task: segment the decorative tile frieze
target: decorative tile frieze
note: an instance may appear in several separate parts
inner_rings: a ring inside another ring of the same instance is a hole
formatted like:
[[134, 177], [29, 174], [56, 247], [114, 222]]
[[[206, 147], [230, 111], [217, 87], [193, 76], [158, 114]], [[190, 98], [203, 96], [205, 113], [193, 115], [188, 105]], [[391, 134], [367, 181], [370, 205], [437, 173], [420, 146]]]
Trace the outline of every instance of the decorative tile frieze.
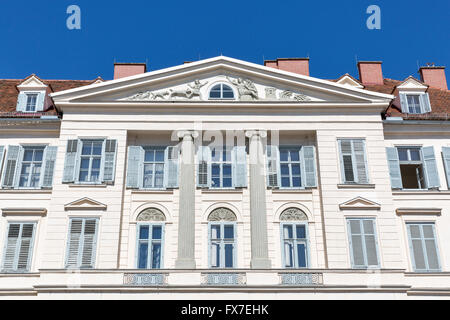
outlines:
[[156, 286], [167, 285], [167, 274], [163, 273], [125, 273], [124, 276], [123, 284], [125, 285], [134, 286]]
[[220, 286], [246, 285], [246, 273], [202, 273], [202, 285]]
[[283, 285], [298, 286], [321, 285], [323, 284], [323, 274], [321, 273], [279, 273], [280, 280], [280, 284]]

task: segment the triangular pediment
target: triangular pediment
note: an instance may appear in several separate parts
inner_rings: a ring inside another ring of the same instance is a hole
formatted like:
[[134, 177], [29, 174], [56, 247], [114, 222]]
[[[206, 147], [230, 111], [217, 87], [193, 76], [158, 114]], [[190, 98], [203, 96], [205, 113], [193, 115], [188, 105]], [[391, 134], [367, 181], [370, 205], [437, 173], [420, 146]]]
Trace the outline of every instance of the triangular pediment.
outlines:
[[364, 198], [362, 197], [357, 197], [340, 204], [339, 207], [342, 210], [378, 210], [381, 208], [380, 204]]
[[[213, 58], [115, 80], [107, 81], [52, 94], [55, 103], [108, 103], [127, 104], [158, 103], [156, 104], [177, 102], [190, 103], [206, 103], [210, 102], [219, 103], [241, 102], [264, 103], [270, 102], [285, 103], [325, 103], [329, 102], [344, 103], [362, 103], [385, 102], [390, 101], [393, 96], [365, 90], [358, 88], [312, 77], [301, 75], [231, 58], [221, 56]], [[234, 94], [232, 99], [211, 99], [209, 92], [216, 84], [224, 84], [232, 88]]]
[[44, 89], [48, 87], [43, 81], [39, 79], [36, 75], [33, 74], [28, 77], [21, 83], [16, 87], [20, 90], [27, 89]]
[[65, 210], [105, 210], [107, 209], [107, 205], [87, 197], [82, 198], [69, 203], [64, 206]]
[[418, 80], [412, 76], [410, 76], [404, 80], [401, 84], [396, 87], [399, 91], [406, 90], [412, 90], [425, 91], [428, 87], [429, 86], [425, 84]]
[[336, 81], [336, 83], [349, 86], [352, 87], [363, 89], [364, 87], [361, 83], [350, 75], [348, 74], [346, 74], [344, 75]]

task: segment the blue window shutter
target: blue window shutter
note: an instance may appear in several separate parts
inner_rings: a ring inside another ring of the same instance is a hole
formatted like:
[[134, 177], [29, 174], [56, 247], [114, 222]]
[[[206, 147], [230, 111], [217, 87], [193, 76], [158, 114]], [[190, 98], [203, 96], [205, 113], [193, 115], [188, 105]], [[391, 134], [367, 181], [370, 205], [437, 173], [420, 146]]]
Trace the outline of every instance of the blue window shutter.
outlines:
[[408, 106], [407, 98], [406, 93], [399, 93], [400, 100], [402, 113], [409, 113]]
[[129, 146], [128, 149], [127, 172], [127, 179], [126, 186], [129, 188], [141, 188], [143, 183], [142, 178], [143, 180], [143, 164], [145, 152], [141, 146]]
[[66, 258], [66, 268], [74, 268], [78, 267], [78, 260], [80, 250], [82, 234], [83, 226], [83, 219], [73, 218], [70, 221], [68, 238]]
[[43, 188], [51, 188], [53, 184], [53, 178], [56, 159], [57, 153], [57, 147], [55, 146], [47, 146], [45, 149], [44, 153], [43, 162], [43, 167], [41, 173], [40, 182], [40, 186]]
[[76, 139], [72, 140], [68, 140], [66, 150], [65, 161], [64, 165], [63, 178], [63, 183], [71, 183], [75, 182], [75, 177], [77, 161], [77, 158], [81, 148], [80, 141]]
[[389, 170], [391, 183], [391, 187], [394, 189], [401, 189], [403, 188], [400, 168], [399, 159], [398, 155], [397, 148], [393, 147], [387, 147], [386, 150]]
[[440, 188], [439, 174], [437, 170], [437, 168], [434, 150], [433, 146], [428, 146], [430, 147], [423, 147], [422, 149], [422, 153], [424, 161], [424, 167], [426, 172], [427, 184], [427, 188]]
[[115, 169], [117, 149], [117, 140], [105, 140], [104, 145], [104, 151], [102, 155], [102, 159], [103, 177], [102, 182], [113, 183], [115, 178]]
[[97, 242], [98, 224], [98, 218], [72, 218], [70, 220], [66, 259], [66, 268], [94, 268]]
[[426, 113], [431, 112], [431, 107], [429, 98], [429, 94], [427, 93], [423, 93], [425, 94], [420, 95], [420, 99], [421, 109], [423, 113]]
[[235, 146], [233, 149], [233, 186], [238, 188], [247, 186], [247, 170], [246, 153], [246, 149], [245, 145], [243, 146]]
[[39, 92], [37, 97], [36, 106], [36, 110], [37, 112], [42, 111], [44, 111], [44, 107], [45, 101], [46, 93], [44, 90], [43, 92]]
[[301, 155], [302, 163], [302, 176], [301, 178], [302, 182], [302, 186], [307, 187], [317, 187], [316, 178], [316, 167], [315, 146], [303, 146], [300, 151]]
[[211, 149], [207, 146], [199, 146], [197, 153], [198, 166], [197, 169], [197, 183], [198, 187], [209, 188], [211, 185]]
[[8, 225], [7, 238], [4, 250], [3, 263], [3, 270], [8, 271], [29, 271], [31, 264], [31, 260], [35, 229], [35, 223], [10, 223]]
[[19, 165], [20, 159], [19, 161], [21, 146], [9, 146], [8, 149], [3, 172], [2, 183], [2, 188], [14, 188], [15, 184], [16, 177], [16, 172]]
[[450, 147], [442, 147], [442, 154], [445, 168], [447, 179], [447, 183], [449, 190], [450, 188]]
[[367, 163], [365, 147], [365, 141], [361, 139], [354, 139], [356, 140], [352, 140], [353, 148], [354, 167], [355, 166], [356, 166], [356, 170], [357, 182], [361, 184], [367, 184], [368, 182]]
[[279, 150], [278, 146], [271, 145], [267, 145], [266, 151], [267, 165], [266, 183], [268, 187], [273, 187], [277, 188], [277, 187], [281, 186], [281, 176], [280, 171], [279, 154]]
[[4, 155], [5, 148], [4, 146], [0, 146], [0, 174], [2, 171], [2, 167]]
[[16, 107], [16, 111], [19, 112], [25, 112], [26, 108], [27, 98], [27, 96], [25, 92], [20, 92], [18, 96], [17, 104]]
[[178, 188], [178, 184], [179, 152], [179, 148], [176, 146], [168, 146], [165, 150], [165, 154], [164, 175], [164, 186], [167, 188]]
[[83, 241], [81, 246], [83, 246], [81, 256], [81, 260], [79, 263], [80, 268], [93, 268], [95, 263], [97, 241], [98, 219], [84, 219], [84, 226], [82, 236]]

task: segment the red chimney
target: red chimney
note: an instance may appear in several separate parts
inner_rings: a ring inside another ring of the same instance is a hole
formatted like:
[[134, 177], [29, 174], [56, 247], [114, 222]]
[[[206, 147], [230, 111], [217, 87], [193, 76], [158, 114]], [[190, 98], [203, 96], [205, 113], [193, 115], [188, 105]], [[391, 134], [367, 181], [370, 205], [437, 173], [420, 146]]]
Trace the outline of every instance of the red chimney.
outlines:
[[365, 85], [380, 85], [384, 84], [384, 81], [382, 73], [381, 61], [359, 61], [357, 65], [358, 65], [359, 75], [359, 80]]
[[114, 79], [117, 79], [135, 75], [145, 73], [146, 71], [146, 63], [114, 63]]
[[445, 67], [443, 66], [424, 66], [419, 69], [420, 76], [422, 81], [431, 87], [437, 88], [439, 89], [448, 90], [445, 72]]
[[265, 60], [264, 63], [265, 66], [275, 68], [281, 70], [295, 73], [307, 76], [309, 76], [309, 58], [278, 58], [275, 60]]

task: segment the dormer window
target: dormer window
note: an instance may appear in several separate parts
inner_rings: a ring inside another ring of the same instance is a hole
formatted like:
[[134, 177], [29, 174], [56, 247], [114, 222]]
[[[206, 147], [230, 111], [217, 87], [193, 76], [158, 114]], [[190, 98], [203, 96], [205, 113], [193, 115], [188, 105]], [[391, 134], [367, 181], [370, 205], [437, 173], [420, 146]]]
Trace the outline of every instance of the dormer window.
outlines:
[[234, 93], [232, 88], [225, 84], [221, 83], [212, 87], [209, 94], [209, 99], [234, 99]]
[[431, 112], [431, 108], [428, 93], [400, 93], [401, 108], [403, 113], [414, 114], [420, 114], [424, 113]]
[[32, 93], [30, 94], [26, 94], [27, 99], [26, 103], [26, 107], [25, 111], [28, 112], [34, 112], [36, 111], [37, 101], [38, 94], [36, 93]]

